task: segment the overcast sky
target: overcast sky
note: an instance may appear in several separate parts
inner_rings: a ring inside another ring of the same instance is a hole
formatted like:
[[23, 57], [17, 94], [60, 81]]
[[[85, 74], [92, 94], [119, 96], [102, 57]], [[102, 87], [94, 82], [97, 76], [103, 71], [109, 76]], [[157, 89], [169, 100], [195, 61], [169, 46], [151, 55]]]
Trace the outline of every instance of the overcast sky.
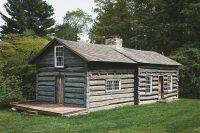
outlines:
[[[70, 11], [75, 10], [79, 8], [86, 12], [87, 13], [93, 16], [94, 17], [95, 17], [94, 12], [93, 14], [92, 10], [95, 6], [94, 0], [46, 0], [49, 4], [53, 6], [55, 15], [53, 16], [56, 21], [56, 23], [61, 24], [63, 22], [63, 18], [65, 15], [66, 11]], [[8, 0], [0, 0], [0, 10], [3, 14], [7, 14], [3, 6], [7, 1]], [[0, 17], [0, 25], [3, 25], [5, 23]], [[81, 37], [83, 41], [87, 40], [88, 39], [85, 35], [84, 37]]]

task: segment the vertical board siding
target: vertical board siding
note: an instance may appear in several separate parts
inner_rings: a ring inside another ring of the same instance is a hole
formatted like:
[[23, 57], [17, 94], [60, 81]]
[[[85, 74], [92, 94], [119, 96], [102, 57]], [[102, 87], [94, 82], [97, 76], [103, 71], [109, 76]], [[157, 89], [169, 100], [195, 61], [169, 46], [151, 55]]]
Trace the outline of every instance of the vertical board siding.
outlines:
[[65, 77], [64, 88], [64, 104], [70, 105], [81, 106], [86, 106], [85, 100], [85, 96], [84, 92], [86, 88], [86, 62], [78, 56], [66, 48], [64, 50], [64, 62], [65, 66], [64, 68], [60, 68], [58, 69], [54, 67], [54, 46], [60, 45], [58, 44], [54, 44], [46, 50], [45, 54], [41, 57], [37, 63], [38, 67], [39, 67], [38, 71], [37, 82], [37, 87], [36, 91], [37, 99], [38, 102], [42, 102], [55, 103], [55, 96], [56, 98], [55, 92], [56, 94], [55, 87], [56, 83], [55, 82], [57, 76], [63, 76]]
[[[154, 69], [140, 68], [139, 71], [139, 87], [138, 91], [140, 100], [139, 103], [140, 104], [155, 102], [158, 100], [159, 100], [158, 93], [158, 82], [159, 76], [163, 76], [163, 83], [164, 95], [164, 99], [177, 98], [178, 96], [178, 70], [174, 69], [175, 70], [169, 70], [161, 69], [163, 70], [158, 69]], [[146, 88], [146, 82], [145, 84], [146, 79], [144, 78], [147, 76], [152, 76], [152, 93], [149, 94], [145, 92]], [[167, 76], [172, 76], [172, 81], [173, 85], [172, 86], [172, 91], [168, 91], [167, 88]]]
[[[119, 106], [130, 104], [134, 104], [134, 71], [132, 70], [131, 72], [126, 70], [117, 70], [117, 72], [113, 70], [93, 70], [95, 71], [90, 71], [88, 75], [88, 89], [89, 87], [88, 94], [88, 98], [87, 102], [89, 110], [90, 111], [95, 111], [103, 109], [107, 109]], [[106, 80], [109, 79], [120, 79], [121, 81], [121, 90], [117, 91], [106, 91]]]

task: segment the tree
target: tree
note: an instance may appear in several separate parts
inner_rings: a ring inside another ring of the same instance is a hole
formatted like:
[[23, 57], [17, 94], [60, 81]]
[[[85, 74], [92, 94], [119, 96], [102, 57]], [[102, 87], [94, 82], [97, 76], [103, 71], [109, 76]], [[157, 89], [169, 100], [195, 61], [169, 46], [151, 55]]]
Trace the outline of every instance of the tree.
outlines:
[[181, 67], [180, 65], [179, 72], [180, 72], [179, 77], [180, 81], [179, 82], [179, 93], [180, 97], [191, 98], [200, 98], [200, 50], [196, 48], [190, 48], [186, 47], [178, 50], [171, 55], [171, 58], [181, 63], [182, 65]]
[[36, 35], [40, 36], [44, 36], [48, 34], [49, 29], [53, 26], [55, 22], [52, 16], [54, 14], [52, 6], [47, 4], [45, 1], [41, 0], [8, 0], [6, 4], [4, 6], [6, 10], [9, 15], [9, 17], [0, 12], [0, 14], [5, 23], [2, 27], [1, 25], [2, 30], [1, 32], [2, 34], [15, 33], [22, 33], [28, 31], [34, 32]]
[[109, 0], [111, 1], [103, 0], [96, 0], [97, 6], [98, 7], [94, 10], [97, 15], [98, 15], [90, 32], [90, 38], [92, 42], [103, 44], [106, 38], [107, 38], [110, 36], [121, 36], [119, 37], [123, 38], [124, 44], [124, 46], [129, 47], [131, 47], [129, 41], [130, 43], [129, 39], [131, 38], [133, 29], [131, 26], [131, 21], [130, 17], [131, 15], [129, 11], [130, 7], [129, 8], [130, 1], [126, 0]]
[[185, 45], [189, 45], [192, 47], [199, 47], [200, 41], [198, 36], [200, 27], [199, 23], [200, 21], [200, 5], [198, 0], [190, 0], [192, 1], [184, 0], [179, 0], [177, 1], [169, 0], [113, 0], [96, 0], [96, 7], [95, 11], [97, 14], [97, 18], [94, 24], [90, 33], [90, 37], [92, 41], [99, 43], [104, 43], [105, 38], [113, 35], [117, 35], [122, 37], [124, 41], [124, 46], [127, 47], [146, 50], [152, 50], [157, 51], [166, 55], [170, 55], [171, 52], [177, 50]]
[[76, 32], [76, 33], [81, 34], [88, 31], [89, 30], [89, 26], [92, 22], [92, 20], [91, 16], [86, 13], [82, 10], [80, 9], [78, 9], [74, 11], [67, 11], [66, 16], [65, 14], [64, 21], [63, 19], [64, 24], [69, 25], [74, 28], [75, 28]]
[[73, 27], [67, 23], [66, 24], [58, 25], [54, 28], [54, 33], [53, 35], [62, 39], [68, 40], [75, 41], [79, 40], [77, 29]]

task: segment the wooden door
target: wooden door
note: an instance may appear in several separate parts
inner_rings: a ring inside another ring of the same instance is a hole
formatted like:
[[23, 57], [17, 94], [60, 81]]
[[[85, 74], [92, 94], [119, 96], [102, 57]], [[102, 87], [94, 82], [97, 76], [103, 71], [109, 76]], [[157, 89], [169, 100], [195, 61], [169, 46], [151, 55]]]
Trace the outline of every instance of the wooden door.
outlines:
[[56, 103], [59, 104], [64, 104], [64, 77], [57, 77], [56, 80]]
[[159, 99], [163, 99], [164, 95], [163, 97], [164, 94], [163, 93], [163, 76], [159, 76], [158, 83], [158, 95]]

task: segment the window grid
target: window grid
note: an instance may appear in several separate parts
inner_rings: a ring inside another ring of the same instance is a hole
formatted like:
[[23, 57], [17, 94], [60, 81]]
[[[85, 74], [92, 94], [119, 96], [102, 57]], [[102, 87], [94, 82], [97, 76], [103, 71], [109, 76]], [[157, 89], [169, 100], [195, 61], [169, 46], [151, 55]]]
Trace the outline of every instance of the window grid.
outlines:
[[167, 89], [168, 91], [172, 91], [172, 76], [168, 76], [167, 79]]
[[106, 91], [116, 91], [121, 89], [121, 85], [119, 84], [121, 84], [120, 80], [107, 80], [106, 83]]
[[152, 93], [152, 76], [146, 76], [146, 88], [145, 93]]
[[58, 67], [64, 67], [64, 47], [62, 46], [56, 46], [55, 49], [55, 66]]

